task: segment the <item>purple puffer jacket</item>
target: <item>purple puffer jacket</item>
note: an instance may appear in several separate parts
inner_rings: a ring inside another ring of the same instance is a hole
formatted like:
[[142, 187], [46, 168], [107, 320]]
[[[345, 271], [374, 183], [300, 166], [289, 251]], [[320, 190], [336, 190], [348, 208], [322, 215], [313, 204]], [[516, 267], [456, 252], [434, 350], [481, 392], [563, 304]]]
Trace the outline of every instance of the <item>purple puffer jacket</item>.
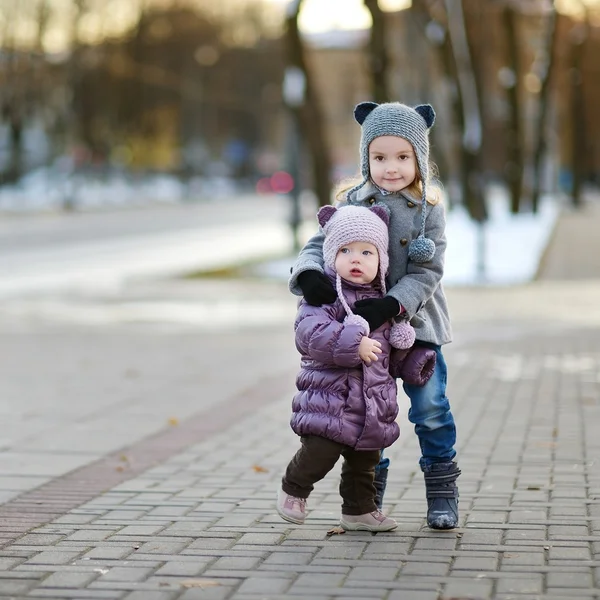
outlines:
[[[354, 315], [348, 315], [338, 298], [333, 304], [314, 307], [301, 300], [295, 324], [296, 346], [301, 354], [301, 367], [296, 380], [297, 390], [292, 406], [291, 428], [299, 435], [317, 435], [359, 450], [378, 450], [394, 443], [399, 438], [399, 427], [395, 421], [398, 411], [396, 382], [389, 372], [390, 343], [389, 338], [391, 324], [387, 323], [371, 334], [371, 338], [380, 342], [382, 351], [377, 361], [368, 366], [363, 363], [358, 354], [358, 347], [362, 337], [368, 333], [366, 320]], [[381, 297], [380, 292], [369, 285], [354, 285], [342, 282], [344, 294], [350, 307], [359, 299]]]

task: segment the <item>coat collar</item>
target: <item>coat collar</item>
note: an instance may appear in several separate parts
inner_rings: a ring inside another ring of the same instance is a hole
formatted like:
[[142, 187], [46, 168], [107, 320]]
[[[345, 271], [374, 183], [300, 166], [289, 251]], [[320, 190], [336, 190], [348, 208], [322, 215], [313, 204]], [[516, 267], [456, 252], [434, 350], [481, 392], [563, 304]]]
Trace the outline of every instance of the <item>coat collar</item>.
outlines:
[[405, 191], [401, 191], [388, 194], [383, 194], [370, 180], [366, 184], [355, 193], [354, 197], [351, 201], [351, 203], [364, 203], [369, 198], [375, 198], [377, 202], [378, 202], [400, 198], [418, 203], [420, 201], [415, 196]]

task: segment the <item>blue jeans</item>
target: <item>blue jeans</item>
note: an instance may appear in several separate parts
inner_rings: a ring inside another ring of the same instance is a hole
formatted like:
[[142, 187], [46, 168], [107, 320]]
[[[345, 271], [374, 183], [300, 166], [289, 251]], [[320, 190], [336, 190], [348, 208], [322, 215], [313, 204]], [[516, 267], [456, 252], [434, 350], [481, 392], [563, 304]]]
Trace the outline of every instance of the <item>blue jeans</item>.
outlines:
[[[433, 344], [426, 344], [436, 351], [436, 365], [432, 376], [424, 386], [419, 386], [403, 384], [403, 388], [412, 403], [408, 413], [408, 420], [415, 425], [415, 431], [418, 437], [422, 455], [419, 461], [421, 468], [442, 462], [450, 462], [456, 455], [454, 448], [456, 440], [456, 428], [446, 393], [447, 373], [447, 367], [441, 351], [441, 347]], [[389, 459], [383, 457], [383, 451], [378, 468], [387, 467], [389, 463]]]

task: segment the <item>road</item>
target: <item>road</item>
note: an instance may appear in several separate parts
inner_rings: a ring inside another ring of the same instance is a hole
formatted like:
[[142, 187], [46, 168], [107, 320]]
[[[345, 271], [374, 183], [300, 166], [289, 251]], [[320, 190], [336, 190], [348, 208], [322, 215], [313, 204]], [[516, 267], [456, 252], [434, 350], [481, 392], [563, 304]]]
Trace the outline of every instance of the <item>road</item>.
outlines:
[[291, 248], [291, 238], [287, 222], [289, 207], [284, 197], [245, 197], [224, 201], [218, 200], [197, 204], [150, 207], [103, 213], [61, 214], [4, 217], [0, 222], [0, 298], [43, 293], [115, 288], [132, 278], [178, 275], [196, 270], [219, 269], [241, 258], [250, 261], [261, 257], [284, 253]]

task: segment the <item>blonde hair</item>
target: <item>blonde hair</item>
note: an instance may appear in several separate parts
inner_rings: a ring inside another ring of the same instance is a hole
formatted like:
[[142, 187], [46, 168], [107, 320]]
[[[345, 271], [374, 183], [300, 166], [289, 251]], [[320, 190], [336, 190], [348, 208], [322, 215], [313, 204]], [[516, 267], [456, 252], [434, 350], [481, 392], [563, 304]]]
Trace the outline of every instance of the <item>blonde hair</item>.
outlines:
[[[430, 178], [427, 183], [427, 203], [431, 205], [436, 205], [442, 201], [442, 188], [439, 182], [432, 183], [432, 179], [431, 175], [436, 176], [438, 172], [437, 167], [434, 163], [430, 162], [429, 167]], [[334, 195], [335, 199], [339, 201], [346, 199], [346, 193], [361, 182], [363, 178], [357, 175], [355, 177], [341, 181], [336, 188]], [[418, 199], [421, 199], [423, 188], [421, 175], [417, 164], [416, 169], [416, 175], [414, 181], [408, 186], [400, 191], [406, 192]], [[372, 182], [371, 178], [368, 180]]]

